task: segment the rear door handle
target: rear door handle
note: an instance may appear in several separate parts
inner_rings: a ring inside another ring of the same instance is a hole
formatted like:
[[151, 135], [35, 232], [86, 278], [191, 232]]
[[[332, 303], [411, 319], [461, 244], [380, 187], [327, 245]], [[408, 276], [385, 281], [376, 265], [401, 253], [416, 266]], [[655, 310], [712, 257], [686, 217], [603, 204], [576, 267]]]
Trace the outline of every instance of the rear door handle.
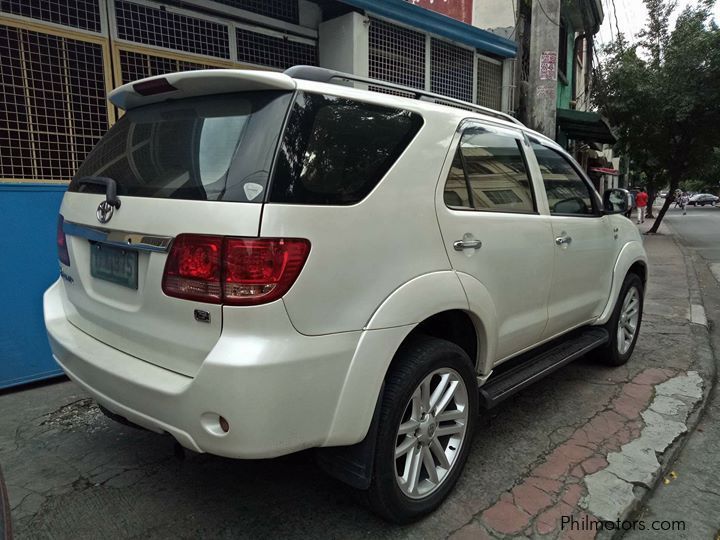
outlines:
[[572, 241], [572, 237], [565, 235], [561, 235], [555, 239], [555, 243], [559, 246], [568, 245], [570, 245]]
[[463, 251], [466, 249], [472, 249], [479, 250], [482, 246], [482, 241], [474, 239], [473, 235], [469, 233], [465, 233], [462, 240], [458, 240], [453, 243], [453, 246], [456, 251]]

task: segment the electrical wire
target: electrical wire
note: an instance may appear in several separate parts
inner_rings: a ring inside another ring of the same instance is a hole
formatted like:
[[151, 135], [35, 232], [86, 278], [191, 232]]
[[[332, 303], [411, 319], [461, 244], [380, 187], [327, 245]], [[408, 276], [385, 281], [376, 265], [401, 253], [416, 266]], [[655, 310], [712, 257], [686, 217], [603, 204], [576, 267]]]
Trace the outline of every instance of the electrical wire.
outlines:
[[619, 39], [621, 35], [621, 30], [620, 32], [618, 21], [616, 3], [615, 5], [615, 0], [611, 0], [613, 8], [613, 12], [618, 38]]
[[[611, 41], [614, 42], [615, 38], [613, 34], [612, 24], [611, 21], [608, 21], [608, 25], [610, 32], [611, 37]], [[610, 8], [609, 0], [605, 0], [605, 9], [609, 14]]]

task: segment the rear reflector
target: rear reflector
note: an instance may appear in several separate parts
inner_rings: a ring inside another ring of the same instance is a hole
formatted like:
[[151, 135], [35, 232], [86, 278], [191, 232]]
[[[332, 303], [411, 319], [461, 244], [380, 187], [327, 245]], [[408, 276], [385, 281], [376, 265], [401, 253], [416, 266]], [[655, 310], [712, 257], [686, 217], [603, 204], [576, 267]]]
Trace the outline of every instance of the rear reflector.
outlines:
[[310, 251], [310, 242], [303, 239], [252, 239], [184, 234], [176, 237], [166, 263], [162, 286], [164, 294], [174, 297], [211, 303], [235, 305], [256, 305], [271, 302], [281, 297], [288, 291], [299, 275]]
[[176, 88], [169, 83], [167, 79], [161, 77], [161, 78], [154, 79], [133, 84], [133, 90], [142, 96], [146, 96], [170, 92], [177, 90]]
[[67, 266], [70, 266], [70, 259], [67, 245], [67, 241], [66, 236], [64, 232], [64, 217], [60, 214], [58, 217], [56, 237], [57, 248], [58, 252], [58, 258], [60, 262]]

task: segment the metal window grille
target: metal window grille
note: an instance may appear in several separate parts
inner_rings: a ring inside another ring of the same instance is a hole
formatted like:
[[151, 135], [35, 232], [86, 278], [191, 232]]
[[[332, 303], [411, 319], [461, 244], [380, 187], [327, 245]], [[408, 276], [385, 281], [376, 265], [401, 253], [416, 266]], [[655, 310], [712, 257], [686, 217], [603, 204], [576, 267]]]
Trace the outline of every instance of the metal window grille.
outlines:
[[478, 58], [477, 63], [478, 74], [477, 75], [477, 101], [480, 105], [498, 110], [502, 108], [502, 82], [503, 68], [502, 64], [493, 62], [482, 58]]
[[115, 2], [115, 8], [118, 38], [139, 43], [225, 59], [230, 59], [228, 26], [217, 22], [185, 15], [121, 0]]
[[296, 65], [317, 65], [317, 47], [311, 44], [251, 31], [244, 28], [236, 28], [237, 48], [238, 61], [257, 65], [283, 69]]
[[97, 32], [101, 32], [101, 14], [98, 0], [0, 0], [0, 12], [13, 14], [71, 27]]
[[151, 76], [180, 71], [185, 71], [205, 69], [214, 69], [216, 66], [147, 54], [130, 51], [119, 50], [121, 79], [123, 84]]
[[[419, 89], [425, 89], [426, 38], [424, 34], [377, 19], [371, 19], [369, 31], [369, 77]], [[372, 90], [388, 93], [403, 95], [403, 93], [371, 86]]]
[[266, 16], [297, 24], [299, 21], [299, 9], [298, 0], [213, 0], [216, 2]]
[[431, 91], [454, 98], [472, 102], [473, 93], [474, 53], [472, 51], [438, 39], [431, 38]]
[[68, 181], [82, 160], [107, 129], [109, 122], [104, 75], [103, 49], [100, 44], [0, 25], [0, 143], [0, 179]]

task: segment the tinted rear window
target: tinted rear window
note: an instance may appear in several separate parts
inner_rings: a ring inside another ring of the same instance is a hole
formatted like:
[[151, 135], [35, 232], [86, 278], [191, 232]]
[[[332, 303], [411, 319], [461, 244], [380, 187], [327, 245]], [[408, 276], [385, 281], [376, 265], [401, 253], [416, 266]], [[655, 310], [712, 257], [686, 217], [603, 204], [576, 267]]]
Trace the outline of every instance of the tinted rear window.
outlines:
[[269, 202], [303, 204], [349, 205], [360, 201], [377, 185], [420, 129], [423, 122], [421, 116], [405, 110], [387, 107], [326, 95], [299, 93], [292, 110], [283, 137], [270, 190]]
[[263, 91], [209, 96], [146, 106], [125, 113], [92, 151], [79, 169], [70, 186], [69, 191], [105, 192], [102, 186], [80, 183], [80, 179], [89, 176], [111, 177], [116, 181], [119, 195], [146, 197], [249, 202], [262, 202], [283, 122], [292, 99], [292, 93]]

